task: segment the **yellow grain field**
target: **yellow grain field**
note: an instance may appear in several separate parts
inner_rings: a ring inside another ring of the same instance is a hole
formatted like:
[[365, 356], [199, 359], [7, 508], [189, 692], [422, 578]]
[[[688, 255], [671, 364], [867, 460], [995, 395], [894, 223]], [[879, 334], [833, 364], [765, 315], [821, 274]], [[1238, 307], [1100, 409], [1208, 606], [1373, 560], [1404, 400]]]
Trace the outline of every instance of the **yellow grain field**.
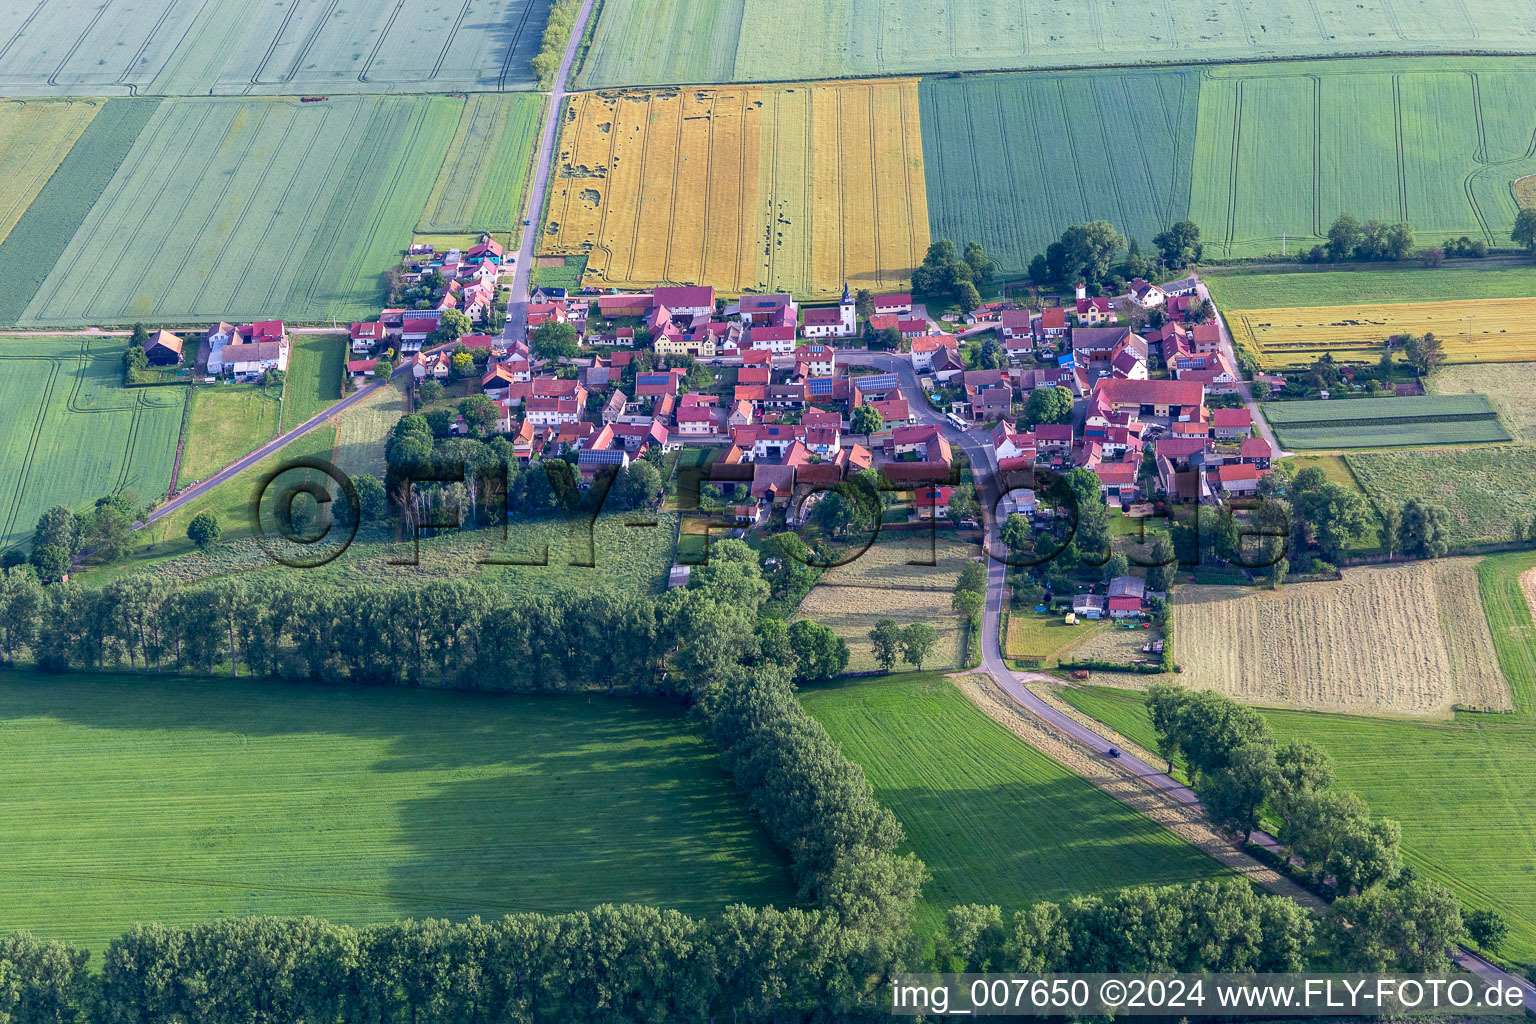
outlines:
[[1183, 669], [1178, 682], [1195, 689], [1209, 688], [1253, 704], [1351, 713], [1446, 717], [1456, 706], [1506, 710], [1512, 707], [1510, 689], [1499, 668], [1479, 595], [1474, 559], [1451, 559], [1349, 570], [1340, 582], [1293, 584], [1276, 591], [1194, 586], [1177, 589], [1174, 601], [1176, 659]]
[[3, 241], [100, 109], [103, 101], [94, 100], [42, 101], [13, 101], [0, 102], [0, 241]]
[[[869, 633], [881, 619], [890, 618], [903, 627], [915, 622], [926, 622], [937, 630], [940, 639], [924, 669], [954, 669], [960, 666], [965, 633], [960, 618], [951, 611], [951, 593], [908, 590], [877, 590], [865, 587], [828, 586], [819, 583], [801, 603], [793, 619], [808, 619], [829, 627], [847, 642], [850, 649], [849, 672], [870, 671], [879, 668], [873, 656]], [[912, 666], [898, 665], [897, 670], [910, 670]]]
[[588, 255], [586, 281], [598, 286], [710, 283], [724, 294], [782, 289], [803, 296], [835, 295], [844, 287], [895, 288], [905, 286], [930, 241], [915, 79], [802, 85], [744, 86], [586, 93], [572, 97], [566, 111], [541, 252]]
[[1536, 359], [1536, 298], [1520, 298], [1247, 310], [1232, 314], [1231, 325], [1239, 343], [1245, 343], [1258, 355], [1263, 366], [1277, 368], [1306, 364], [1328, 351], [1340, 360], [1375, 361], [1388, 337], [1430, 332], [1442, 339], [1447, 363], [1514, 362]]

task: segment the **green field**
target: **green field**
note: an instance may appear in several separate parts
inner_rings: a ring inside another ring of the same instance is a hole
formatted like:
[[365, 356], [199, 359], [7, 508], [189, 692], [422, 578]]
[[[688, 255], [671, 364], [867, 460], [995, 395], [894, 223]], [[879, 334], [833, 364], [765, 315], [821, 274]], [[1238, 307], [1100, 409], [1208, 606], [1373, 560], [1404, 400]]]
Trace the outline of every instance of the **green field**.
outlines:
[[1138, 884], [1167, 884], [1217, 876], [1223, 869], [1198, 849], [1099, 790], [991, 720], [940, 675], [928, 674], [859, 681], [802, 691], [801, 702], [866, 773], [880, 802], [891, 808], [907, 832], [907, 846], [926, 863], [934, 878], [924, 887], [919, 929], [931, 932], [949, 906], [970, 902], [995, 903], [1010, 911], [1043, 899], [1062, 900]]
[[427, 4], [330, 4], [317, 0], [296, 0], [287, 4], [257, 4], [242, 0], [203, 0], [144, 6], [62, 0], [28, 3], [24, 17], [18, 7], [0, 42], [0, 93], [13, 96], [62, 95], [195, 95], [493, 91], [534, 88], [529, 60], [537, 52], [549, 5], [548, 0], [467, 0], [450, 8]]
[[1536, 49], [1536, 28], [1520, 0], [1490, 0], [1477, 4], [1399, 0], [1344, 6], [1309, 0], [1280, 6], [1249, 0], [1194, 7], [1143, 0], [1121, 0], [1112, 6], [1085, 0], [1061, 0], [1044, 6], [991, 0], [960, 4], [931, 0], [841, 0], [831, 3], [756, 0], [605, 0], [593, 45], [576, 83], [583, 88], [641, 84], [712, 83], [1040, 68], [1085, 67], [1383, 53], [1530, 52]]
[[187, 392], [182, 386], [151, 387], [128, 390], [121, 387], [122, 338], [46, 337], [0, 338], [0, 361], [5, 367], [0, 386], [0, 463], [6, 467], [6, 481], [0, 494], [0, 548], [29, 540], [39, 514], [55, 505], [84, 508], [101, 495], [132, 489], [146, 502], [164, 496], [171, 484], [171, 473]]
[[919, 86], [931, 237], [981, 241], [1006, 274], [1020, 271], [1070, 224], [1105, 218], [1149, 249], [1152, 236], [1186, 215], [1190, 202], [1190, 175], [1201, 73], [1193, 69], [925, 78]]
[[339, 400], [348, 355], [346, 334], [325, 334], [321, 335], [293, 335], [289, 366], [284, 382], [282, 426], [285, 431], [293, 429]]
[[197, 387], [193, 393], [185, 443], [178, 475], [178, 489], [204, 479], [277, 435], [280, 402], [276, 388], [271, 392], [259, 385], [218, 384]]
[[[1536, 811], [1531, 798], [1536, 789], [1536, 633], [1517, 575], [1536, 565], [1536, 554], [1520, 553], [1488, 557], [1479, 567], [1483, 599], [1503, 672], [1511, 683], [1518, 710], [1509, 715], [1458, 712], [1451, 723], [1274, 711], [1263, 712], [1281, 739], [1304, 738], [1320, 743], [1333, 755], [1341, 786], [1358, 791], [1375, 813], [1401, 821], [1406, 860], [1419, 872], [1448, 884], [1468, 907], [1498, 907], [1512, 923], [1504, 955], [1529, 962], [1536, 953]], [[1074, 687], [1062, 693], [1075, 707], [1115, 728], [1143, 747], [1156, 743], [1139, 692]]]
[[[382, 274], [403, 252], [451, 139], [465, 100], [451, 97], [343, 97], [309, 105], [290, 100], [188, 99], [162, 102], [19, 319], [26, 326], [130, 323], [137, 320], [180, 322], [246, 321], [278, 316], [293, 321], [347, 320], [376, 312], [383, 295]], [[81, 266], [113, 268], [86, 288], [79, 279]]]
[[26, 102], [10, 100], [0, 103], [0, 243], [67, 155], [89, 122], [102, 108], [101, 100], [71, 100], [56, 102]]
[[1273, 427], [1282, 446], [1289, 449], [1333, 449], [1508, 441], [1512, 436], [1499, 421], [1487, 397], [1478, 393], [1392, 398], [1274, 402], [1264, 404], [1263, 413]]
[[1536, 445], [1509, 445], [1470, 449], [1351, 453], [1345, 456], [1347, 465], [1376, 505], [1416, 498], [1445, 507], [1450, 514], [1449, 529], [1451, 545], [1506, 541], [1515, 522], [1527, 525], [1535, 513], [1529, 496], [1536, 492]]
[[381, 690], [93, 676], [47, 677], [18, 673], [0, 678], [0, 812], [7, 824], [0, 836], [0, 914], [7, 927], [96, 947], [140, 920], [179, 924], [247, 914], [314, 915], [355, 925], [387, 920], [584, 909], [603, 902], [639, 902], [710, 915], [735, 902], [787, 902], [793, 894], [782, 859], [736, 795], [711, 748], [682, 712], [657, 703], [623, 700]]
[[[1345, 270], [1310, 270], [1303, 266], [1294, 271], [1274, 273], [1213, 273], [1203, 277], [1215, 301], [1224, 310], [1265, 309], [1401, 302], [1424, 302], [1526, 297], [1536, 294], [1536, 267], [1511, 267], [1473, 262], [1449, 268], [1429, 269], [1411, 265], [1358, 265]], [[1432, 237], [1420, 240], [1421, 244], [1440, 241]]]
[[129, 152], [160, 103], [159, 99], [124, 99], [107, 102], [86, 127], [64, 158], [0, 242], [0, 279], [7, 283], [0, 295], [0, 325], [14, 325]]
[[1207, 256], [1258, 256], [1315, 244], [1339, 213], [1412, 224], [1422, 244], [1465, 234], [1505, 247], [1517, 210], [1510, 186], [1513, 179], [1536, 170], [1535, 118], [1528, 100], [1536, 80], [1526, 60], [1439, 58], [1232, 66], [1208, 69], [1201, 89], [1190, 217], [1202, 226]]
[[543, 97], [523, 94], [498, 95], [480, 94], [468, 98], [447, 155], [429, 194], [416, 233], [507, 232], [522, 221], [526, 185], [544, 114]]

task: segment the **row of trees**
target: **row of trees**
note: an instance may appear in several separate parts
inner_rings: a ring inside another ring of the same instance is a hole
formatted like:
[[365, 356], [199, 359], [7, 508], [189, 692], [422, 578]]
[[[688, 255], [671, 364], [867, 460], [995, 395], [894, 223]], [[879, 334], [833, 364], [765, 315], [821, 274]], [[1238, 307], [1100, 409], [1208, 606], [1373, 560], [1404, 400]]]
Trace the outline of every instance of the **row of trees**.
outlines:
[[1054, 284], [1068, 286], [1080, 281], [1096, 292], [1101, 288], [1118, 293], [1129, 279], [1150, 277], [1159, 262], [1166, 271], [1177, 271], [1199, 261], [1203, 256], [1200, 227], [1190, 220], [1179, 221], [1154, 237], [1153, 244], [1157, 252], [1156, 260], [1143, 254], [1136, 238], [1127, 239], [1109, 221], [1097, 220], [1068, 227], [1059, 238], [1031, 260], [1027, 272], [1036, 285]]
[[1411, 226], [1405, 222], [1390, 224], [1372, 218], [1362, 223], [1351, 215], [1342, 213], [1330, 227], [1324, 243], [1315, 246], [1306, 254], [1310, 262], [1339, 262], [1347, 260], [1374, 261], [1388, 261], [1405, 259], [1414, 249], [1414, 236]]

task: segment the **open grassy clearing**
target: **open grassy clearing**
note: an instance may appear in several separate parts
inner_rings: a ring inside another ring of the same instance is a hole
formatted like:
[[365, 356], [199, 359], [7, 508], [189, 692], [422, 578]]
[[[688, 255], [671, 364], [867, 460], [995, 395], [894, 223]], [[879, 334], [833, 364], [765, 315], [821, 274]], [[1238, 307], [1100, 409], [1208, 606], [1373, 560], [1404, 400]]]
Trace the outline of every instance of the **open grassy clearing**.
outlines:
[[[240, 321], [278, 316], [297, 322], [352, 319], [376, 311], [383, 292], [382, 276], [407, 243], [466, 101], [450, 97], [342, 97], [306, 105], [294, 100], [180, 99], [161, 103], [20, 319], [28, 326], [130, 323], [137, 320], [181, 322]], [[87, 289], [78, 284], [80, 266], [119, 267]]]
[[65, 157], [34, 196], [0, 242], [0, 280], [7, 282], [0, 294], [0, 325], [14, 325], [135, 143], [142, 129], [158, 108], [158, 99], [126, 99], [108, 102], [85, 127]]
[[193, 392], [186, 439], [177, 482], [178, 489], [206, 478], [277, 435], [280, 401], [277, 389], [268, 390], [259, 385], [220, 384], [197, 386]]
[[[1512, 685], [1517, 711], [1510, 715], [1457, 712], [1452, 722], [1414, 721], [1283, 711], [1265, 713], [1281, 739], [1304, 738], [1319, 743], [1333, 755], [1340, 784], [1360, 793], [1375, 813], [1401, 821], [1406, 860], [1419, 872], [1449, 885], [1468, 907], [1496, 907], [1511, 921], [1511, 935], [1503, 955], [1526, 963], [1536, 956], [1536, 873], [1529, 868], [1536, 859], [1536, 756], [1536, 631], [1521, 576], [1535, 589], [1536, 578], [1530, 577], [1536, 554], [1522, 552], [1488, 557], [1477, 566], [1481, 603], [1503, 673]], [[1072, 704], [1144, 746], [1155, 742], [1140, 694], [1115, 690], [1069, 688], [1061, 694]]]
[[[1208, 256], [1257, 256], [1314, 245], [1339, 213], [1411, 223], [1423, 241], [1465, 234], [1505, 247], [1517, 210], [1509, 183], [1536, 169], [1536, 149], [1531, 146], [1536, 120], [1528, 102], [1536, 77], [1521, 58], [1449, 58], [1235, 65], [1208, 69], [1201, 91], [1190, 217], [1203, 226]], [[1438, 5], [1442, 17], [1455, 19], [1449, 5]]]
[[1328, 400], [1266, 403], [1262, 409], [1283, 447], [1290, 449], [1339, 449], [1480, 442], [1503, 442], [1511, 440], [1511, 434], [1498, 419], [1486, 395], [1460, 394], [1376, 399]]
[[1392, 0], [1345, 8], [1313, 0], [1278, 7], [1255, 0], [1239, 0], [1212, 7], [1191, 8], [1142, 0], [1123, 0], [1112, 8], [1082, 0], [1025, 6], [994, 0], [958, 5], [932, 0], [840, 0], [827, 4], [757, 0], [605, 0], [593, 45], [577, 83], [585, 88], [638, 84], [700, 83], [1062, 67], [1081, 67], [1407, 52], [1529, 52], [1536, 49], [1536, 31], [1519, 0], [1494, 0], [1478, 5]]
[[1347, 464], [1377, 508], [1388, 502], [1400, 503], [1414, 497], [1448, 509], [1450, 542], [1453, 546], [1507, 540], [1514, 523], [1529, 524], [1533, 513], [1529, 495], [1536, 492], [1536, 446], [1509, 445], [1462, 449], [1350, 453], [1345, 456]]
[[526, 94], [476, 94], [466, 101], [452, 142], [422, 212], [416, 233], [493, 232], [509, 231], [522, 220], [528, 176], [544, 117], [544, 98]]
[[0, 243], [4, 239], [63, 160], [102, 105], [100, 101], [38, 102], [6, 101], [0, 104]]
[[1210, 688], [1253, 704], [1369, 714], [1445, 716], [1455, 705], [1502, 710], [1512, 707], [1508, 685], [1500, 672], [1478, 594], [1475, 562], [1466, 558], [1347, 570], [1343, 581], [1294, 584], [1277, 591], [1191, 585], [1174, 592], [1175, 656], [1183, 671], [1179, 682], [1194, 689]]
[[293, 335], [290, 359], [283, 390], [283, 426], [286, 431], [298, 426], [340, 399], [348, 352], [348, 338], [346, 334]]
[[1059, 900], [1103, 892], [1133, 884], [1166, 884], [1217, 876], [1223, 869], [1196, 848], [1096, 788], [987, 718], [948, 681], [931, 673], [836, 684], [801, 691], [801, 702], [865, 771], [879, 800], [893, 811], [907, 832], [907, 846], [927, 864], [934, 877], [924, 888], [918, 931], [930, 934], [950, 906], [968, 902], [997, 903], [1008, 912], [1042, 899]]
[[153, 8], [94, 3], [89, 0], [44, 0], [27, 5], [28, 17], [17, 12], [0, 38], [0, 91], [8, 95], [216, 95], [387, 92], [491, 92], [535, 87], [529, 61], [538, 50], [549, 0], [474, 0], [448, 8], [425, 5], [364, 4], [341, 7], [318, 0], [299, 0], [283, 5], [252, 4], [243, 0], [178, 0]]
[[1004, 272], [1018, 273], [1070, 224], [1106, 218], [1147, 249], [1153, 236], [1187, 215], [1201, 73], [1194, 69], [1149, 70], [924, 78], [919, 85], [931, 237], [981, 241]]
[[0, 840], [1, 905], [7, 926], [98, 948], [139, 920], [183, 924], [224, 916], [312, 914], [345, 923], [579, 909], [603, 902], [657, 903], [697, 914], [715, 913], [731, 902], [784, 902], [793, 895], [783, 863], [720, 769], [715, 752], [682, 713], [659, 703], [613, 699], [442, 693], [103, 676], [46, 677], [25, 673], [0, 678], [1, 809], [8, 824]]
[[1213, 297], [1223, 311], [1393, 303], [1416, 303], [1528, 297], [1536, 294], [1536, 267], [1513, 267], [1474, 261], [1430, 270], [1412, 265], [1353, 265], [1345, 269], [1310, 268], [1304, 264], [1291, 271], [1255, 273], [1226, 271], [1203, 275]]
[[[952, 669], [960, 667], [964, 651], [965, 631], [961, 619], [951, 611], [952, 592], [931, 592], [896, 589], [885, 591], [866, 586], [846, 587], [818, 583], [801, 602], [795, 614], [794, 619], [809, 619], [829, 627], [848, 643], [850, 656], [847, 672], [873, 671], [879, 668], [873, 656], [869, 633], [881, 619], [889, 618], [904, 627], [915, 622], [924, 622], [937, 629], [939, 640], [924, 669]], [[911, 671], [913, 667], [899, 662], [897, 671]]]
[[186, 399], [186, 387], [176, 386], [125, 389], [121, 387], [122, 339], [73, 337], [0, 338], [0, 441], [0, 464], [6, 468], [5, 483], [0, 488], [0, 548], [30, 540], [38, 515], [54, 505], [82, 508], [104, 494], [132, 489], [146, 502], [164, 496], [171, 484], [171, 472]]
[[1503, 422], [1520, 441], [1536, 441], [1536, 362], [1488, 365], [1461, 364], [1444, 366], [1434, 372], [1425, 382], [1429, 393], [1440, 395], [1455, 395], [1477, 393], [1484, 394]]
[[565, 288], [569, 292], [576, 292], [582, 287], [581, 283], [587, 261], [584, 256], [537, 257], [532, 273], [532, 284], [536, 287], [546, 287]]
[[1049, 667], [1094, 636], [1110, 627], [1108, 620], [1081, 620], [1076, 624], [1067, 626], [1064, 614], [1038, 614], [1026, 611], [1013, 611], [1009, 617], [1008, 624], [1006, 657], [1040, 661], [1040, 667]]
[[587, 256], [587, 283], [605, 286], [687, 283], [712, 284], [723, 292], [788, 290], [800, 295], [839, 295], [845, 282], [874, 289], [903, 287], [929, 242], [916, 81], [897, 81], [582, 94], [572, 98], [565, 114], [541, 252]]
[[909, 589], [953, 592], [964, 564], [979, 552], [976, 544], [959, 540], [954, 530], [941, 523], [933, 532], [923, 529], [901, 530], [883, 529], [867, 550], [848, 563], [827, 570], [820, 579], [823, 585], [888, 589]]
[[1256, 353], [1265, 367], [1279, 368], [1308, 365], [1326, 352], [1346, 361], [1375, 361], [1390, 338], [1431, 333], [1442, 339], [1446, 363], [1524, 362], [1536, 355], [1536, 297], [1438, 302], [1254, 309], [1230, 313], [1227, 319], [1237, 341]]
[[393, 386], [378, 389], [336, 417], [337, 437], [334, 462], [343, 472], [353, 475], [364, 473], [373, 475], [382, 481], [387, 470], [385, 449], [388, 433], [404, 412], [403, 391]]

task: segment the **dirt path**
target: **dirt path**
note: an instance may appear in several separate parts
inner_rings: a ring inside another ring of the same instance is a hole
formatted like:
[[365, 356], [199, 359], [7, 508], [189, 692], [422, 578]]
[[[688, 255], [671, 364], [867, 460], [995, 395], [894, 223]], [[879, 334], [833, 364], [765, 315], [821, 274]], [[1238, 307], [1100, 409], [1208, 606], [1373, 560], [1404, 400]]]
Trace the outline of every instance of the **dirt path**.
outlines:
[[998, 688], [989, 675], [969, 674], [948, 677], [977, 708], [1026, 742], [1149, 819], [1189, 841], [1217, 861], [1265, 889], [1294, 900], [1318, 914], [1326, 908], [1323, 901], [1217, 835], [1205, 821], [1201, 811], [1174, 800], [1137, 777], [1106, 766], [1102, 759], [1067, 741], [1062, 734], [1041, 724]]

